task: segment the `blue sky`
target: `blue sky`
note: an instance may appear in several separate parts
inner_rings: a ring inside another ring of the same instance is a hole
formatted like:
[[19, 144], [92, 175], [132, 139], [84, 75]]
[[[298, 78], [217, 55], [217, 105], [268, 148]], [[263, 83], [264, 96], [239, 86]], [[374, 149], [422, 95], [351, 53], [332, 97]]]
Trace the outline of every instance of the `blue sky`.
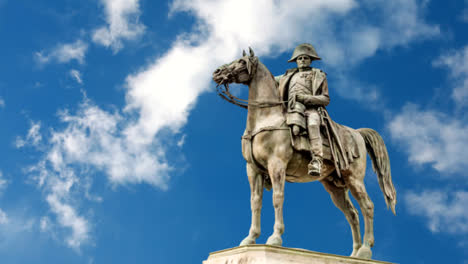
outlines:
[[[375, 237], [374, 258], [401, 263], [468, 263], [468, 118], [465, 113], [468, 105], [468, 1], [402, 0], [253, 1], [225, 0], [196, 0], [152, 1], [146, 0], [20, 1], [0, 0], [0, 235], [0, 263], [201, 263], [210, 252], [236, 246], [247, 235], [250, 223], [249, 188], [239, 142], [245, 125], [246, 111], [226, 103], [217, 96], [211, 74], [215, 68], [240, 56], [243, 49], [251, 46], [264, 64], [277, 76], [293, 66], [287, 62], [295, 46], [304, 42], [312, 43], [323, 60], [312, 65], [327, 71], [331, 101], [328, 110], [336, 121], [354, 128], [369, 127], [378, 131], [387, 143], [398, 198], [397, 217], [387, 210], [375, 176], [369, 165], [366, 180], [367, 189], [375, 205]], [[350, 254], [352, 249], [351, 233], [343, 214], [335, 207], [320, 183], [286, 184], [284, 246], [344, 255]], [[261, 243], [271, 234], [274, 225], [270, 191], [264, 194]], [[247, 97], [247, 87], [235, 86], [237, 95]]]

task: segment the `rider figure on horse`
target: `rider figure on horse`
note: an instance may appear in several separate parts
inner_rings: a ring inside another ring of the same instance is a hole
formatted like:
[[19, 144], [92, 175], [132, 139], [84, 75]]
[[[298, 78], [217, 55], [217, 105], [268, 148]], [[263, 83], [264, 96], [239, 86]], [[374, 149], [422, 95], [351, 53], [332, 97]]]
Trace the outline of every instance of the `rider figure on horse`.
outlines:
[[291, 58], [288, 62], [296, 62], [297, 68], [287, 70], [285, 74], [275, 77], [279, 85], [280, 94], [283, 99], [288, 102], [287, 113], [287, 123], [291, 128], [293, 135], [296, 136], [307, 133], [309, 138], [312, 159], [308, 165], [308, 173], [312, 176], [320, 176], [323, 160], [322, 138], [320, 131], [320, 126], [322, 125], [324, 114], [326, 114], [325, 106], [329, 104], [328, 84], [327, 83], [326, 74], [319, 69], [310, 67], [312, 61], [321, 59], [317, 54], [314, 48], [311, 44], [305, 43], [297, 46]]

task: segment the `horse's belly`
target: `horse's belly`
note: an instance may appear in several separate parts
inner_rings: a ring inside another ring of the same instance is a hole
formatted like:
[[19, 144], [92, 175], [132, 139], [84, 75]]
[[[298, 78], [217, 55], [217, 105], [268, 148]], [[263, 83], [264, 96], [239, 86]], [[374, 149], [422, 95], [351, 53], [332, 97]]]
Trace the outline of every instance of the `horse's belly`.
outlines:
[[286, 172], [286, 181], [291, 182], [310, 182], [324, 179], [328, 176], [335, 170], [334, 165], [325, 159], [322, 167], [322, 173], [319, 177], [308, 175], [308, 164], [310, 160], [310, 156], [300, 152], [294, 152], [294, 156], [289, 163]]

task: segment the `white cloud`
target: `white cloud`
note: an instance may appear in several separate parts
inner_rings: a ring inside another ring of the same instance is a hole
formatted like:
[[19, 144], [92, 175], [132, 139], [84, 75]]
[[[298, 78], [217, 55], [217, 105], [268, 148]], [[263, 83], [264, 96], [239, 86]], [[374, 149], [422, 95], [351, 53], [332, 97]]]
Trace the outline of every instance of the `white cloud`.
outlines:
[[451, 75], [454, 80], [455, 84], [455, 88], [453, 89], [452, 96], [453, 100], [460, 106], [468, 106], [468, 45], [460, 50], [456, 50], [442, 55], [434, 62], [434, 65], [440, 67], [447, 67], [450, 71]]
[[465, 207], [468, 203], [468, 192], [464, 191], [447, 191], [433, 190], [431, 191], [425, 191], [421, 193], [408, 192], [404, 197], [408, 210], [410, 214], [425, 217], [428, 222], [428, 228], [433, 232], [447, 232], [453, 234], [464, 234], [468, 233], [468, 212]]
[[42, 139], [42, 135], [40, 133], [41, 123], [39, 122], [35, 123], [31, 121], [31, 126], [25, 139], [18, 137], [16, 138], [15, 145], [17, 148], [21, 148], [25, 146], [26, 145], [38, 146], [38, 145]]
[[[167, 188], [168, 173], [170, 169], [164, 160], [161, 148], [155, 144], [133, 145], [134, 139], [128, 138], [120, 128], [127, 125], [122, 116], [117, 113], [109, 113], [92, 104], [89, 100], [85, 99], [85, 102], [81, 104], [76, 114], [70, 114], [67, 110], [60, 113], [61, 121], [66, 124], [63, 130], [52, 130], [46, 146], [48, 146], [42, 160], [30, 168], [30, 172], [35, 180], [46, 196], [46, 200], [49, 205], [59, 227], [69, 231], [66, 236], [67, 245], [77, 250], [84, 244], [88, 243], [93, 235], [90, 221], [84, 217], [79, 202], [83, 196], [92, 201], [101, 201], [101, 197], [95, 197], [89, 193], [91, 177], [96, 172], [103, 172], [114, 185], [125, 184], [146, 183], [163, 189]], [[29, 140], [29, 145], [35, 145]], [[49, 221], [46, 226], [51, 226]]]
[[82, 84], [83, 82], [81, 77], [81, 73], [77, 70], [75, 69], [71, 69], [69, 73], [70, 75], [77, 83]]
[[7, 215], [0, 207], [0, 225], [4, 224], [8, 224], [9, 220]]
[[[433, 110], [420, 110], [416, 105], [408, 104], [402, 109], [401, 113], [397, 114], [388, 125], [389, 130], [393, 139], [400, 143], [404, 150], [409, 156], [409, 161], [416, 164], [429, 164], [435, 169], [441, 173], [441, 176], [449, 177], [455, 172], [465, 172], [468, 167], [468, 136], [468, 125], [455, 118]], [[468, 175], [462, 173], [463, 177]]]
[[0, 99], [0, 108], [4, 108], [5, 106], [5, 102], [3, 98], [1, 96]]
[[[274, 55], [294, 47], [299, 42], [312, 41], [326, 62], [336, 67], [346, 68], [350, 64], [342, 64], [344, 60], [359, 61], [374, 54], [377, 49], [406, 44], [412, 40], [437, 34], [438, 28], [424, 24], [415, 1], [398, 1], [399, 6], [391, 1], [363, 2], [363, 8], [351, 0], [315, 1], [274, 1], [270, 0], [250, 1], [227, 0], [223, 1], [192, 1], [178, 0], [173, 3], [172, 12], [185, 11], [194, 15], [198, 20], [198, 31], [180, 38], [166, 54], [138, 73], [128, 77], [127, 110], [140, 110], [140, 120], [133, 126], [127, 128], [127, 134], [142, 142], [149, 142], [162, 127], [170, 127], [177, 130], [186, 122], [187, 115], [199, 94], [209, 89], [211, 73], [219, 65], [235, 58], [244, 47], [253, 46], [258, 55]], [[349, 24], [339, 25], [339, 21], [351, 18], [367, 8], [376, 8], [376, 12], [389, 13], [388, 9], [392, 10], [388, 20], [381, 22], [385, 27], [381, 30], [379, 25], [374, 26], [357, 20], [350, 20]], [[188, 65], [197, 65], [181, 75], [179, 69]], [[345, 93], [353, 93], [354, 89], [350, 86]], [[396, 34], [401, 28], [405, 29], [405, 34]], [[345, 26], [351, 30], [336, 30]], [[373, 52], [363, 52], [373, 46]], [[349, 40], [355, 38], [351, 45]], [[378, 94], [372, 91], [373, 96]]]
[[125, 135], [125, 130], [121, 131], [121, 126], [128, 125], [121, 115], [104, 111], [87, 100], [85, 100], [75, 115], [65, 111], [60, 114], [62, 120], [67, 126], [63, 131], [53, 131], [49, 142], [51, 146], [47, 159], [56, 171], [73, 164], [91, 166], [106, 173], [112, 183], [118, 184], [135, 183], [147, 183], [158, 187], [165, 188], [169, 167], [157, 153], [152, 150], [158, 147], [151, 144], [139, 145], [133, 144], [139, 140]]
[[[409, 156], [409, 161], [416, 164], [429, 164], [435, 169], [440, 172], [442, 177], [450, 177], [457, 176], [452, 173], [460, 173], [461, 176], [468, 176], [465, 172], [468, 167], [468, 161], [464, 158], [468, 156], [468, 125], [466, 119], [455, 114], [449, 115], [433, 109], [422, 110], [417, 105], [411, 104], [407, 104], [400, 113], [394, 116], [388, 127], [393, 138], [402, 145]], [[463, 107], [468, 105], [468, 45], [462, 49], [449, 52], [442, 55], [432, 63], [436, 67], [447, 67], [450, 71], [450, 75], [454, 81], [454, 87], [452, 90], [452, 98], [458, 107]], [[450, 93], [450, 89], [447, 89], [447, 93]]]
[[122, 40], [133, 40], [138, 38], [145, 32], [145, 27], [139, 20], [140, 11], [139, 0], [100, 0], [105, 10], [107, 25], [99, 28], [94, 31], [92, 38], [94, 42], [111, 48], [116, 52], [121, 49], [123, 45]]
[[80, 64], [84, 63], [85, 54], [88, 48], [88, 44], [87, 44], [81, 40], [76, 41], [72, 43], [59, 44], [51, 50], [47, 52], [43, 51], [35, 53], [35, 57], [40, 64], [45, 64], [53, 62], [62, 63], [67, 63], [75, 59]]

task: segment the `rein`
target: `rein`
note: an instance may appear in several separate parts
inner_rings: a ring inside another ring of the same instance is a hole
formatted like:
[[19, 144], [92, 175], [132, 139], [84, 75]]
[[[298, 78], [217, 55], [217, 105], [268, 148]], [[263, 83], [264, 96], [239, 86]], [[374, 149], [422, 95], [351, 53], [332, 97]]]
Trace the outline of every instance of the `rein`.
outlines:
[[220, 84], [216, 86], [217, 92], [220, 97], [228, 102], [248, 110], [249, 107], [256, 108], [267, 108], [281, 105], [285, 102], [281, 101], [274, 102], [264, 101], [251, 101], [239, 98], [231, 94], [229, 90], [229, 85], [230, 84], [226, 83], [223, 85]]

